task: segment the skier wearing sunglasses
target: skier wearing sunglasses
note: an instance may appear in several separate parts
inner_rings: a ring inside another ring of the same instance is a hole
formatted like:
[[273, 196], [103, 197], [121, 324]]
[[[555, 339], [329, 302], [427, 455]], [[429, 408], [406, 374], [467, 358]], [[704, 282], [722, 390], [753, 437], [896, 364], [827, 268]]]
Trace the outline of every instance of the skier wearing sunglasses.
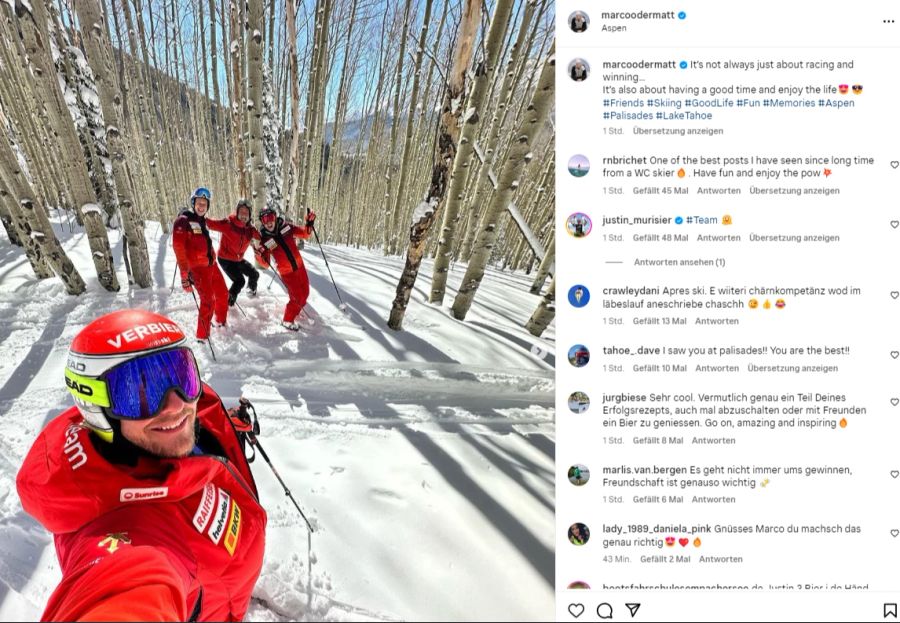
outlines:
[[63, 578], [49, 600], [42, 620], [202, 620], [229, 621], [242, 620], [261, 569], [265, 540], [266, 514], [258, 502], [257, 488], [232, 421], [215, 392], [203, 382], [183, 331], [172, 320], [152, 312], [137, 309], [114, 312], [92, 321], [72, 340], [64, 378], [76, 404], [51, 421], [38, 437], [18, 473], [17, 486], [23, 508], [53, 534]]

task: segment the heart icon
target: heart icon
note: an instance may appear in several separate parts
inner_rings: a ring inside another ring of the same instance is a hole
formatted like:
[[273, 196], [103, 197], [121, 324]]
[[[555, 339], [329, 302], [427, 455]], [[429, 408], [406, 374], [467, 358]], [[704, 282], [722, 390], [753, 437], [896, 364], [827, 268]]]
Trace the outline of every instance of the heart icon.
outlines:
[[679, 543], [682, 547], [686, 547], [688, 545], [689, 541], [689, 539], [683, 537], [679, 539]]
[[899, 296], [900, 298], [900, 292], [896, 291], [892, 291], [891, 293], [891, 297], [896, 300]]
[[891, 163], [890, 164], [892, 168], [897, 169], [899, 166], [900, 168], [900, 161], [895, 161], [891, 161]]
[[892, 228], [897, 229], [899, 226], [900, 228], [900, 221], [896, 220], [894, 220], [890, 222]]
[[568, 610], [569, 614], [575, 618], [580, 617], [583, 613], [585, 608], [583, 604], [579, 603], [572, 603], [568, 605]]
[[899, 403], [900, 405], [900, 399], [896, 398], [892, 398], [890, 402], [891, 402], [891, 405], [896, 407]]
[[897, 479], [899, 476], [900, 478], [900, 471], [896, 470], [892, 470], [890, 473], [892, 477], [892, 478]]
[[891, 351], [891, 357], [894, 359], [898, 359], [896, 358], [900, 357], [900, 352], [896, 351]]
[[891, 532], [891, 536], [895, 538], [899, 535], [900, 535], [900, 530], [896, 529], [892, 529]]

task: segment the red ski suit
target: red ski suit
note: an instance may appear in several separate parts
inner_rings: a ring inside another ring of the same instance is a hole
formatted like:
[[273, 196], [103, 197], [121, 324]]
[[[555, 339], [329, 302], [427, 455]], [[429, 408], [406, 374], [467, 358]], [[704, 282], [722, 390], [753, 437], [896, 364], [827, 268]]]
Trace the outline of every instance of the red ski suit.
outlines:
[[200, 306], [196, 337], [205, 340], [209, 335], [210, 326], [214, 313], [217, 322], [226, 323], [228, 307], [228, 289], [216, 261], [206, 219], [189, 210], [181, 214], [176, 220], [173, 227], [173, 246], [183, 282], [190, 275], [199, 296]]
[[260, 243], [257, 253], [257, 260], [264, 266], [268, 267], [273, 258], [278, 271], [288, 291], [289, 299], [284, 312], [283, 320], [290, 323], [294, 321], [306, 303], [310, 290], [308, 275], [296, 243], [295, 238], [308, 239], [311, 234], [311, 229], [304, 226], [289, 224], [278, 218], [274, 229], [271, 233], [264, 226], [259, 229]]
[[206, 224], [209, 230], [216, 231], [222, 234], [218, 250], [218, 257], [228, 260], [238, 262], [242, 260], [247, 249], [254, 238], [258, 238], [258, 233], [252, 225], [243, 223], [233, 214], [224, 219], [206, 219]]
[[49, 599], [42, 621], [106, 620], [129, 621], [233, 621], [242, 620], [261, 569], [265, 543], [266, 512], [258, 503], [255, 484], [238, 438], [217, 395], [205, 384], [197, 407], [200, 424], [222, 447], [225, 457], [203, 453], [173, 460], [141, 455], [135, 464], [111, 463], [96, 447], [111, 446], [80, 425], [82, 417], [74, 406], [51, 421], [32, 446], [18, 474], [17, 487], [23, 508], [53, 534], [63, 579]]

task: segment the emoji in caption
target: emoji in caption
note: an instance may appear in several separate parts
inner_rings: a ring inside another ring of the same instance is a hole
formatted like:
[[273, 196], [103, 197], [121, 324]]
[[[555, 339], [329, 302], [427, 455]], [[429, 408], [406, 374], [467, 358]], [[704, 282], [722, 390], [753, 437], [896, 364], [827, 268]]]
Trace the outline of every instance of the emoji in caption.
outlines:
[[849, 85], [845, 84], [841, 84], [837, 86], [840, 94], [847, 94], [849, 91]]

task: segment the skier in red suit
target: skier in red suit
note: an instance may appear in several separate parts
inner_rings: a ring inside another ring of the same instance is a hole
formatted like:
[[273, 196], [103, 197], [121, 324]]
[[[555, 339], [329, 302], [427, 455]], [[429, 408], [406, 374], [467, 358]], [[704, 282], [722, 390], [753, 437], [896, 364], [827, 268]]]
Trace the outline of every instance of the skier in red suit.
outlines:
[[123, 310], [102, 316], [86, 326], [72, 341], [64, 376], [76, 404], [52, 420], [34, 442], [17, 476], [17, 488], [24, 509], [52, 533], [63, 577], [48, 601], [42, 621], [233, 621], [242, 620], [261, 569], [265, 544], [266, 513], [258, 501], [257, 489], [237, 432], [218, 396], [201, 381], [194, 357], [180, 328], [165, 316], [143, 310]]
[[196, 189], [191, 198], [191, 209], [184, 211], [176, 220], [173, 227], [173, 247], [181, 275], [182, 286], [186, 292], [191, 292], [195, 287], [199, 296], [199, 312], [196, 336], [198, 340], [206, 340], [209, 336], [211, 326], [225, 326], [228, 309], [228, 290], [216, 260], [206, 219], [211, 195], [209, 190], [201, 187]]
[[250, 204], [246, 199], [242, 199], [237, 202], [235, 212], [224, 219], [206, 219], [207, 226], [210, 230], [220, 232], [221, 236], [218, 251], [218, 262], [224, 272], [228, 275], [232, 282], [229, 292], [228, 301], [229, 306], [233, 306], [244, 285], [248, 283], [248, 294], [251, 298], [256, 296], [259, 273], [244, 257], [247, 250], [253, 240], [258, 238], [258, 233], [251, 223], [251, 209]]
[[297, 331], [300, 327], [296, 320], [307, 301], [310, 292], [309, 279], [301, 255], [294, 238], [308, 239], [312, 233], [316, 216], [312, 211], [308, 214], [305, 226], [294, 225], [277, 216], [274, 210], [268, 208], [261, 211], [260, 215], [261, 227], [259, 231], [260, 243], [257, 248], [257, 261], [267, 268], [273, 259], [278, 272], [289, 294], [289, 300], [285, 308], [282, 325], [287, 329]]

